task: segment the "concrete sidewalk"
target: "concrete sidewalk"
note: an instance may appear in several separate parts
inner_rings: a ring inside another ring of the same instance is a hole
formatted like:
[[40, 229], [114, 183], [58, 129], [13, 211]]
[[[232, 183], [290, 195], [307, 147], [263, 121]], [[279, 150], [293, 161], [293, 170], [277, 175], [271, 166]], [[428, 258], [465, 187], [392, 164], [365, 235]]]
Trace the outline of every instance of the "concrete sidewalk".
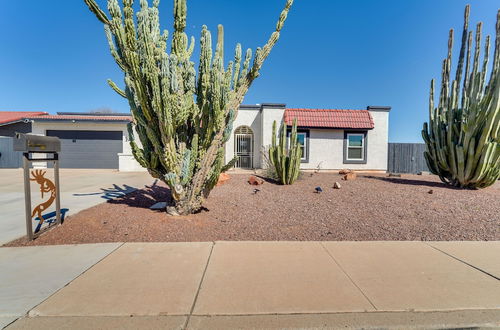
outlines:
[[121, 245], [121, 243], [110, 243], [106, 244], [28, 247], [14, 248], [0, 248], [0, 329], [25, 314], [31, 309], [42, 302], [58, 290], [66, 285]]
[[348, 328], [409, 328], [500, 327], [500, 242], [218, 242], [212, 243], [126, 243], [28, 312], [26, 316], [11, 324], [7, 329], [93, 329], [97, 328], [150, 329], [213, 329]]

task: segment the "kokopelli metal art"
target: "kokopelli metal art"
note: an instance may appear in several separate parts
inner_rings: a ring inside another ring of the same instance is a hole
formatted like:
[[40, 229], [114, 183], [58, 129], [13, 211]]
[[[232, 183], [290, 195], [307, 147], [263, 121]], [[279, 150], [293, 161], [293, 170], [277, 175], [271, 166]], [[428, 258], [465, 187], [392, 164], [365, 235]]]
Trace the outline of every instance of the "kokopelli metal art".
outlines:
[[47, 201], [43, 202], [34, 208], [31, 215], [32, 219], [36, 214], [40, 220], [39, 226], [43, 225], [44, 219], [41, 213], [51, 206], [55, 199], [57, 195], [56, 191], [56, 187], [53, 182], [48, 179], [44, 177], [46, 171], [38, 170], [31, 171], [32, 178], [29, 179], [32, 181], [36, 181], [40, 186], [41, 198], [44, 199], [44, 193], [50, 193], [50, 197]]

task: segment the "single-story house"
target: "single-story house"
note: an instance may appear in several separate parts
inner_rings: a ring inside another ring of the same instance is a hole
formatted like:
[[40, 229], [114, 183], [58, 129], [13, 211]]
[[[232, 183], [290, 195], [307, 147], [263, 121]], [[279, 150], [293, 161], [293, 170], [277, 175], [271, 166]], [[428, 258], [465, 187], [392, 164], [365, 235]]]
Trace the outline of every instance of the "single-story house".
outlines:
[[297, 119], [299, 141], [302, 145], [302, 169], [322, 169], [333, 170], [347, 168], [359, 170], [375, 170], [386, 171], [388, 155], [388, 128], [390, 107], [382, 106], [370, 106], [365, 110], [313, 109], [291, 109], [282, 104], [267, 104], [256, 105], [242, 105], [233, 126], [233, 137], [226, 143], [226, 161], [231, 160], [234, 156], [238, 156], [237, 167], [246, 168], [262, 168], [266, 166], [266, 150], [272, 140], [272, 128], [274, 120], [279, 125], [284, 121], [290, 129], [294, 119]]
[[[378, 107], [370, 106], [365, 110], [309, 109], [290, 109], [284, 104], [265, 103], [258, 105], [242, 105], [233, 126], [232, 136], [226, 144], [226, 162], [238, 156], [237, 168], [252, 169], [266, 167], [264, 154], [272, 139], [272, 125], [275, 120], [279, 126], [283, 121], [290, 127], [296, 118], [298, 125], [298, 137], [303, 149], [302, 169], [347, 169], [387, 171], [388, 143], [388, 123], [390, 107]], [[13, 136], [15, 131], [20, 132], [60, 137], [62, 144], [60, 156], [60, 167], [65, 168], [100, 168], [117, 169], [121, 171], [136, 171], [143, 170], [132, 155], [128, 139], [127, 125], [131, 120], [130, 115], [121, 113], [71, 113], [67, 112], [51, 115], [44, 112], [0, 112], [0, 136]], [[36, 163], [37, 167], [45, 167], [46, 163]]]

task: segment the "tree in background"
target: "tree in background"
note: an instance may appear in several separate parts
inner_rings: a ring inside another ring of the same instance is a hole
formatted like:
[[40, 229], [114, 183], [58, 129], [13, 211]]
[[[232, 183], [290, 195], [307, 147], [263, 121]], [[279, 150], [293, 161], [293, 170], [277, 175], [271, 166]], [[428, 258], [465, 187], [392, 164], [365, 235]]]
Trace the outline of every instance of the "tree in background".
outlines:
[[448, 55], [443, 63], [441, 89], [438, 106], [434, 107], [434, 79], [431, 83], [430, 102], [429, 108], [430, 116], [429, 123], [425, 123], [422, 133], [427, 146], [425, 157], [429, 168], [432, 173], [438, 175], [442, 181], [453, 186], [465, 188], [483, 188], [493, 184], [500, 178], [500, 9], [497, 14], [495, 48], [493, 58], [492, 73], [487, 80], [487, 72], [490, 48], [490, 36], [486, 37], [482, 65], [480, 62], [482, 22], [477, 25], [475, 36], [475, 43], [473, 47], [473, 32], [468, 30], [470, 9], [468, 5], [465, 10], [465, 17], [460, 54], [454, 80], [450, 82], [453, 40], [453, 30], [449, 32]]
[[[189, 41], [185, 32], [187, 8], [186, 0], [174, 0], [174, 31], [171, 43], [171, 52], [167, 52], [168, 31], [160, 31], [159, 12], [159, 0], [154, 0], [151, 8], [147, 0], [140, 0], [140, 10], [134, 15], [133, 0], [123, 0], [123, 8], [119, 5], [118, 0], [107, 0], [110, 17], [100, 9], [94, 0], [84, 0], [88, 7], [104, 25], [112, 56], [125, 75], [125, 89], [121, 89], [113, 82], [108, 80], [109, 85], [120, 95], [128, 99], [134, 123], [129, 127], [131, 144], [135, 159], [154, 177], [166, 183], [170, 188], [175, 204], [167, 208], [167, 213], [185, 215], [198, 211], [218, 180], [220, 173], [234, 166], [234, 160], [224, 165], [224, 143], [229, 139], [238, 109], [252, 82], [258, 77], [261, 67], [279, 38], [293, 0], [288, 0], [267, 43], [252, 56], [252, 50], [248, 49], [243, 59], [241, 44], [236, 45], [234, 60], [224, 67], [224, 29], [219, 25], [215, 54], [212, 49], [212, 37], [207, 27], [203, 26], [201, 36], [201, 49], [198, 72], [190, 59], [194, 49], [194, 37]], [[140, 139], [140, 145], [134, 141], [134, 131]]]

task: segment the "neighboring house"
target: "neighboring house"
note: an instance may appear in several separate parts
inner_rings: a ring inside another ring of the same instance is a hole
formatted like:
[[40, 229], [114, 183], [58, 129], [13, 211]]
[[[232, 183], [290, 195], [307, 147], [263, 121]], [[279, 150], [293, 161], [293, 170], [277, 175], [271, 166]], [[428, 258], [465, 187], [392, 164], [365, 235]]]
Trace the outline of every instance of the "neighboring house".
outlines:
[[49, 113], [38, 111], [20, 111], [16, 112], [12, 111], [6, 111], [4, 112], [0, 111], [0, 137], [13, 137], [15, 134], [15, 132], [23, 133], [27, 133], [31, 132], [32, 128], [31, 122], [25, 118], [27, 117], [42, 115], [46, 115]]
[[[231, 137], [226, 144], [226, 163], [237, 156], [238, 160], [236, 167], [247, 169], [262, 168], [266, 166], [263, 153], [271, 143], [273, 121], [277, 121], [278, 126], [284, 121], [290, 128], [295, 118], [298, 123], [298, 136], [303, 152], [302, 169], [347, 169], [387, 171], [388, 147], [388, 123], [390, 107], [369, 107], [365, 110], [305, 109], [287, 109], [284, 104], [267, 104], [259, 105], [242, 105], [233, 126]], [[127, 125], [132, 119], [129, 114], [105, 113], [61, 113], [50, 115], [44, 112], [19, 112], [17, 116], [11, 116], [12, 112], [0, 112], [0, 136], [14, 136], [14, 132], [29, 132], [36, 134], [59, 137], [63, 143], [60, 155], [60, 167], [65, 168], [99, 168], [118, 169], [122, 171], [135, 171], [144, 170], [133, 158], [128, 139]], [[45, 167], [46, 163], [36, 163], [37, 167]], [[7, 115], [13, 120], [7, 121], [3, 120]]]
[[[60, 168], [118, 169], [125, 171], [132, 171], [143, 170], [133, 157], [128, 140], [127, 124], [132, 120], [130, 114], [110, 113], [73, 113], [61, 112], [56, 115], [50, 115], [42, 111], [41, 113], [19, 113], [23, 116], [16, 122], [0, 124], [0, 133], [5, 132], [11, 133], [4, 136], [14, 136], [11, 132], [30, 133], [49, 136], [55, 136], [61, 138]], [[33, 163], [37, 167], [47, 167], [46, 162]], [[19, 123], [30, 126], [23, 126], [21, 131], [17, 125]], [[3, 117], [4, 112], [0, 112], [0, 118]]]

